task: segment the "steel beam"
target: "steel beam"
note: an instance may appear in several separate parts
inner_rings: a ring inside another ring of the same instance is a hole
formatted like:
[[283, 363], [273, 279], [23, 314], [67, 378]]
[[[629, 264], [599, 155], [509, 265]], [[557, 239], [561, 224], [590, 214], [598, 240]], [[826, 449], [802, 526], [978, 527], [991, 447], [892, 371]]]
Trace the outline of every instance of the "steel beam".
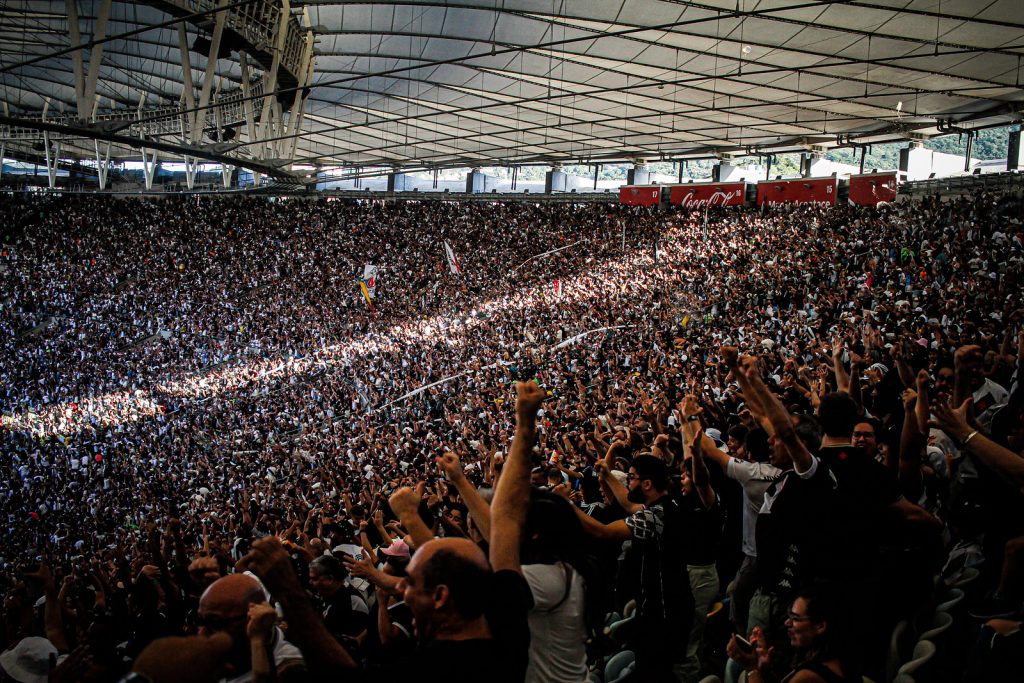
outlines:
[[[206, 109], [209, 103], [216, 71], [217, 58], [227, 16], [227, 11], [217, 13], [211, 40], [210, 49], [203, 80], [198, 107], [192, 114], [191, 136], [190, 141], [194, 144], [201, 142], [203, 128], [206, 118]], [[220, 6], [226, 8], [228, 0], [220, 0]]]
[[[88, 73], [83, 90], [83, 101], [87, 106], [91, 104], [95, 97], [104, 44], [111, 5], [111, 0], [101, 0], [99, 11], [92, 38], [92, 46]], [[79, 115], [84, 116], [88, 114], [80, 108]]]

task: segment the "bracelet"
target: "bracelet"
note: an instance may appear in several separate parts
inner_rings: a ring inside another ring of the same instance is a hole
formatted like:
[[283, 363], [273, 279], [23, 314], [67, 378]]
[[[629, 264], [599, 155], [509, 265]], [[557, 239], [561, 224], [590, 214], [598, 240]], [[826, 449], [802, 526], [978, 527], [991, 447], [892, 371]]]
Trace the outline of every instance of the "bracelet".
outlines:
[[961, 444], [961, 448], [966, 447], [969, 443], [979, 432], [978, 430], [975, 430], [966, 437]]
[[149, 677], [141, 673], [132, 671], [119, 680], [119, 683], [153, 683]]

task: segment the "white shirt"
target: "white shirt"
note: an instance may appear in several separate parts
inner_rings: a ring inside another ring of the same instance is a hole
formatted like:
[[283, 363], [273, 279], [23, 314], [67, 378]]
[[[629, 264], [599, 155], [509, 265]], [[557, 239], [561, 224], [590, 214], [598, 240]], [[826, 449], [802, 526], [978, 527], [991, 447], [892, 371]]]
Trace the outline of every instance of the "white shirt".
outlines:
[[[302, 662], [303, 658], [301, 653], [298, 648], [285, 640], [283, 632], [277, 626], [274, 629], [272, 655], [276, 668], [280, 669], [282, 665], [288, 662], [296, 660]], [[237, 677], [221, 679], [221, 683], [250, 683], [253, 679], [253, 674], [251, 670]]]
[[528, 616], [531, 635], [526, 683], [582, 683], [587, 681], [587, 662], [585, 646], [587, 635], [584, 617], [585, 599], [584, 594], [585, 582], [575, 570], [569, 568], [569, 591], [566, 597], [566, 564], [549, 564], [524, 565], [521, 570], [533, 593], [534, 605]]
[[737, 458], [730, 458], [726, 470], [726, 476], [735, 480], [743, 486], [745, 497], [742, 520], [742, 552], [749, 557], [756, 557], [755, 529], [758, 514], [764, 502], [764, 495], [769, 486], [782, 475], [783, 470], [768, 463], [760, 463], [741, 460]]

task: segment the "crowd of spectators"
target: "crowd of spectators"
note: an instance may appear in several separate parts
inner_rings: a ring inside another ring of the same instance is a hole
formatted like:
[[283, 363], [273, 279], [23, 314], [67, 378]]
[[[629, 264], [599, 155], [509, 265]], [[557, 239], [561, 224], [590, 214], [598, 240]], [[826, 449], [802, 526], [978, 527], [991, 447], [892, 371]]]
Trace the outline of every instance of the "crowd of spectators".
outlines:
[[[1013, 197], [931, 198], [875, 208], [810, 206], [666, 212], [615, 205], [239, 198], [116, 199], [0, 197], [0, 409], [3, 622], [0, 670], [17, 682], [139, 680], [309, 680], [584, 681], [620, 648], [634, 653], [633, 680], [698, 682], [705, 675], [773, 681], [888, 681], [886, 656], [894, 626], [930, 613], [940, 587], [977, 574], [967, 623], [950, 669], [987, 681], [1020, 669], [1024, 591], [1024, 408], [1018, 375], [1024, 356], [1022, 201]], [[358, 285], [365, 263], [379, 267], [371, 306]], [[444, 242], [457, 252], [462, 272], [448, 268]]]

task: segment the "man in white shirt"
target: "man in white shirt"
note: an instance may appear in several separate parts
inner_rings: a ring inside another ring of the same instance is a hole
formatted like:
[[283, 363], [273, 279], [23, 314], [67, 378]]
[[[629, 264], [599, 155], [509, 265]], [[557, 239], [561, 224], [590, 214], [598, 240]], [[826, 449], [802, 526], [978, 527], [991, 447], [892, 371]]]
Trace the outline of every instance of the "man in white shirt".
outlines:
[[726, 475], [740, 483], [744, 491], [744, 502], [742, 520], [742, 549], [744, 558], [733, 581], [733, 590], [730, 605], [730, 619], [743, 631], [746, 627], [749, 601], [755, 590], [755, 570], [756, 560], [755, 527], [758, 514], [764, 501], [764, 495], [769, 486], [781, 476], [783, 469], [774, 461], [780, 456], [770, 447], [768, 435], [761, 427], [749, 431], [744, 442], [744, 449], [750, 460], [731, 457], [717, 448], [713, 440], [706, 436], [702, 443], [702, 453], [722, 467]]

